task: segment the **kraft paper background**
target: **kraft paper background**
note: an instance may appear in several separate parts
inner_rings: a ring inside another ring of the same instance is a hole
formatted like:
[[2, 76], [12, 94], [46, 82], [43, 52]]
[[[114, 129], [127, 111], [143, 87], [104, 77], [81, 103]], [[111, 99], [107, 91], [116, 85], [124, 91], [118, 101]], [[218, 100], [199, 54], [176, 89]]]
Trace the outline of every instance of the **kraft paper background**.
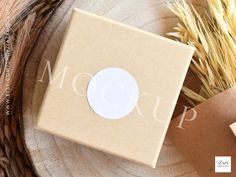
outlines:
[[[167, 137], [175, 144], [178, 149], [196, 169], [200, 176], [207, 177], [236, 176], [236, 170], [235, 166], [236, 162], [236, 139], [231, 131], [229, 127], [230, 124], [236, 121], [236, 87], [235, 87], [222, 93], [193, 108], [197, 111], [197, 117], [192, 121], [184, 121], [182, 125], [183, 129], [176, 127], [179, 125], [182, 115], [172, 120], [168, 130]], [[214, 165], [215, 163], [215, 156], [231, 156], [232, 173], [215, 173]], [[192, 119], [193, 111], [189, 110], [185, 116], [185, 120]]]

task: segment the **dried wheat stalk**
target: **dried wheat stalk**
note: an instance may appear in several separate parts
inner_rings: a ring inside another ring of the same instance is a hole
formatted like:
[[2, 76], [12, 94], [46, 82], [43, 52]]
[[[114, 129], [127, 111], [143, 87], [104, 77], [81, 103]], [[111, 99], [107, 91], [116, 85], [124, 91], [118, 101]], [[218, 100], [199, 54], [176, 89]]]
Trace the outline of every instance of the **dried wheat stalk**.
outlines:
[[[6, 25], [6, 20], [9, 20], [11, 24], [15, 22], [13, 21], [22, 13], [22, 9], [25, 9], [23, 8], [30, 5], [35, 2], [33, 1], [35, 0], [19, 0], [21, 1], [13, 0], [1, 0], [0, 3], [0, 17], [2, 17], [0, 21], [0, 34], [2, 34], [4, 33], [5, 23]], [[9, 11], [9, 19], [6, 18], [6, 10]], [[6, 9], [7, 8], [9, 9]]]
[[198, 77], [202, 83], [200, 91], [197, 93], [190, 89], [184, 86], [182, 90], [187, 97], [194, 103], [200, 103], [225, 90], [236, 85], [236, 0], [208, 0], [209, 10], [204, 17], [200, 16], [191, 3], [189, 6], [184, 0], [182, 0], [182, 3], [177, 2], [172, 5], [168, 5], [173, 12], [177, 15], [181, 22], [173, 29], [175, 31], [167, 34], [174, 37], [181, 42], [195, 47], [196, 51], [192, 60], [191, 66], [190, 66], [193, 71]]
[[[54, 10], [61, 4], [63, 0], [49, 0], [45, 1], [35, 0], [21, 0], [23, 1], [15, 0], [0, 0], [0, 15], [2, 15], [0, 21], [0, 176], [15, 177], [31, 177], [36, 176], [31, 164], [30, 159], [24, 146], [23, 135], [21, 131], [22, 114], [21, 105], [22, 107], [21, 98], [21, 90], [22, 78], [26, 61], [27, 61], [29, 53], [41, 30]], [[10, 78], [9, 82], [11, 90], [10, 89], [11, 96], [7, 99], [10, 99], [10, 115], [6, 115], [6, 74], [6, 68], [4, 55], [6, 55], [6, 39], [10, 38], [10, 55], [9, 59], [10, 61]], [[7, 35], [3, 32], [6, 21], [5, 16], [6, 2], [9, 8], [9, 20], [11, 29], [11, 33]]]

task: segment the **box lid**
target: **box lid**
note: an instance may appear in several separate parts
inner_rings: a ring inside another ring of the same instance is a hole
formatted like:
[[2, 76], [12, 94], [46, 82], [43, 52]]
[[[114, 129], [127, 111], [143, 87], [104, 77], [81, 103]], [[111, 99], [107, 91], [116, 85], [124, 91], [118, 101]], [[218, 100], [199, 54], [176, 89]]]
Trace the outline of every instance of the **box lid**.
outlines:
[[[54, 66], [52, 75], [40, 111], [37, 124], [37, 128], [96, 149], [153, 167], [155, 167], [160, 150], [179, 94], [192, 56], [194, 51], [192, 47], [119, 23], [90, 13], [75, 9], [72, 14], [57, 60]], [[123, 105], [126, 102], [129, 107]], [[133, 104], [128, 104], [128, 100]], [[131, 98], [126, 99], [127, 96]]]

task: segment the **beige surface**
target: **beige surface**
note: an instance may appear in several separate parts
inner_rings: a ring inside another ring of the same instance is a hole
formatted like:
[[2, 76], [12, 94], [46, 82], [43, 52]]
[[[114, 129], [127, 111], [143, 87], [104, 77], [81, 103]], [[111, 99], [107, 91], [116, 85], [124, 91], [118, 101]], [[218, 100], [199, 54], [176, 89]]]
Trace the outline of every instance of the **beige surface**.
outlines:
[[[38, 119], [37, 128], [50, 133], [94, 148], [127, 159], [147, 165], [154, 168], [173, 112], [194, 51], [192, 47], [143, 31], [125, 25], [81, 10], [75, 9], [72, 14], [71, 20], [64, 39], [51, 78], [55, 79], [53, 83], [49, 84], [38, 115]], [[138, 108], [134, 109], [131, 113], [119, 120], [108, 120], [101, 117], [92, 110], [85, 95], [90, 77], [85, 77], [75, 78], [79, 75], [86, 73], [93, 75], [99, 71], [109, 67], [116, 67], [124, 69], [133, 75], [138, 84], [139, 92]], [[68, 70], [65, 73], [64, 80], [61, 72], [68, 66]], [[73, 84], [76, 80], [76, 92]], [[76, 93], [77, 91], [83, 92], [83, 95]], [[150, 96], [141, 96], [146, 93]], [[156, 102], [160, 99], [160, 103]]]
[[[68, 176], [85, 177], [102, 176], [106, 177], [117, 176], [127, 177], [136, 176], [150, 177], [155, 176], [169, 177], [174, 176], [183, 176], [192, 177], [197, 176], [195, 171], [185, 160], [167, 138], [162, 148], [160, 156], [157, 163], [157, 168], [153, 169], [114, 157], [73, 143], [38, 131], [32, 128], [35, 121], [35, 108], [41, 101], [44, 89], [37, 81], [34, 87], [37, 67], [39, 66], [39, 73], [41, 74], [46, 59], [54, 61], [56, 57], [64, 31], [66, 22], [70, 13], [71, 6], [76, 6], [81, 8], [125, 23], [148, 31], [163, 35], [173, 27], [177, 21], [176, 19], [165, 6], [165, 1], [150, 0], [140, 1], [133, 0], [125, 1], [115, 1], [117, 0], [105, 1], [101, 0], [95, 1], [77, 0], [76, 2], [68, 0], [58, 11], [51, 20], [42, 34], [31, 56], [31, 60], [27, 67], [24, 83], [24, 120], [26, 144], [36, 169], [41, 176], [45, 177], [49, 176], [62, 177]], [[203, 7], [198, 2], [196, 3], [201, 11]], [[38, 80], [40, 75], [37, 76]]]

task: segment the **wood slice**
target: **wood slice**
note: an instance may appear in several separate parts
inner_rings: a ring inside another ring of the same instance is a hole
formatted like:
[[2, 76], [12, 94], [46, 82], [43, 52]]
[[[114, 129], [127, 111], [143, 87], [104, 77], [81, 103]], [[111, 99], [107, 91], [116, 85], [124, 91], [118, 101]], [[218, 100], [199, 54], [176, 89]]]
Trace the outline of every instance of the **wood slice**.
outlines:
[[[165, 139], [158, 161], [156, 170], [101, 152], [71, 142], [34, 129], [34, 126], [37, 119], [37, 113], [43, 97], [47, 83], [46, 81], [43, 83], [39, 82], [46, 64], [46, 60], [50, 61], [52, 66], [55, 61], [71, 11], [75, 7], [88, 11], [122, 22], [126, 24], [152, 32], [157, 34], [164, 35], [175, 26], [178, 20], [168, 9], [166, 5], [167, 0], [127, 0], [123, 1], [117, 0], [67, 0], [56, 12], [45, 27], [33, 50], [27, 65], [24, 78], [23, 101], [23, 108], [25, 143], [30, 155], [35, 168], [40, 177], [98, 177], [153, 177], [162, 176], [160, 177], [182, 176], [191, 177], [198, 176], [194, 169], [175, 148], [168, 139]], [[206, 5], [197, 1], [192, 2], [202, 11]]]

